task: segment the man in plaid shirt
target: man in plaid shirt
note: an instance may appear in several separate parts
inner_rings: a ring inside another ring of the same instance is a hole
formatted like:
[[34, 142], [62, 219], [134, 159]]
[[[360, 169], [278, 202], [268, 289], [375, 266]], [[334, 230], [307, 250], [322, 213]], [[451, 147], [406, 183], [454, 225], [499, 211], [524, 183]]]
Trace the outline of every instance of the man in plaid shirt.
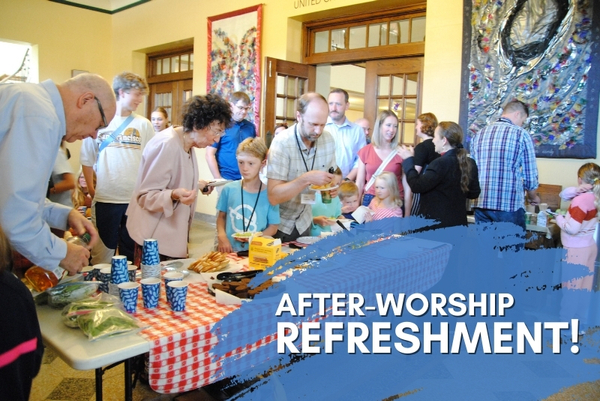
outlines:
[[477, 223], [496, 222], [512, 222], [526, 230], [524, 204], [524, 192], [526, 192], [529, 203], [534, 205], [539, 203], [540, 199], [536, 191], [538, 184], [538, 174], [533, 143], [530, 134], [521, 127], [528, 118], [528, 106], [519, 101], [511, 101], [504, 107], [502, 115], [498, 121], [483, 129], [474, 137], [471, 148], [471, 157], [477, 162], [481, 192], [475, 212], [475, 219]]
[[327, 101], [323, 96], [317, 93], [306, 93], [299, 98], [296, 113], [297, 123], [279, 134], [274, 138], [269, 150], [267, 167], [268, 189], [269, 202], [274, 205], [280, 204], [280, 220], [279, 229], [275, 237], [281, 238], [282, 242], [295, 241], [299, 236], [309, 236], [312, 223], [312, 214], [311, 203], [315, 203], [314, 192], [307, 188], [311, 185], [323, 185], [329, 183], [333, 180], [332, 170], [336, 168], [335, 149], [335, 141], [329, 132], [324, 130], [329, 110]]

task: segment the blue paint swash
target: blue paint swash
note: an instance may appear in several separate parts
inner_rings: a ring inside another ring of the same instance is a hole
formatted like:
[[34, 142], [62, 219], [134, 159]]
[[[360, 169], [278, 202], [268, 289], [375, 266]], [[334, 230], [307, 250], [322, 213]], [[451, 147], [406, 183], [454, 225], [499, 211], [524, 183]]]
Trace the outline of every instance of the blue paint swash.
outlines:
[[[566, 264], [564, 249], [524, 250], [518, 228], [510, 224], [459, 227], [422, 232], [428, 221], [412, 217], [374, 222], [328, 238], [295, 253], [255, 278], [251, 284], [256, 285], [269, 278], [268, 271], [280, 272], [300, 264], [308, 269], [268, 289], [219, 322], [212, 330], [221, 338], [213, 351], [216, 359], [236, 347], [243, 347], [276, 332], [278, 323], [294, 323], [301, 333], [302, 327], [317, 323], [321, 327], [310, 332], [317, 340], [310, 343], [319, 353], [290, 355], [290, 347], [282, 354], [277, 354], [277, 340], [242, 355], [224, 360], [222, 374], [243, 381], [270, 372], [235, 399], [244, 400], [379, 400], [399, 395], [416, 400], [540, 400], [564, 388], [600, 378], [600, 363], [591, 363], [599, 357], [599, 334], [594, 328], [598, 323], [600, 300], [597, 293], [561, 289], [560, 283], [585, 274], [586, 267]], [[331, 298], [313, 293], [353, 295], [364, 298], [364, 316], [332, 316]], [[412, 309], [403, 308], [402, 313], [366, 311], [366, 306], [377, 306], [377, 298], [407, 299], [412, 296]], [[461, 308], [446, 303], [445, 307], [432, 308], [431, 300], [450, 299], [453, 293], [465, 295], [464, 308], [472, 307], [475, 315], [452, 313]], [[420, 262], [422, 269], [411, 261], [428, 249], [446, 250], [446, 258]], [[361, 334], [360, 330], [368, 330], [362, 346], [348, 352], [348, 339]], [[285, 312], [275, 316], [284, 296], [290, 300], [295, 313]], [[514, 303], [500, 316], [500, 294], [510, 297]], [[313, 297], [312, 302], [299, 317], [301, 293]], [[336, 322], [343, 328], [326, 333], [325, 325]], [[325, 301], [326, 317], [319, 316], [319, 297]], [[343, 334], [344, 341], [330, 341], [334, 334]], [[424, 302], [430, 304], [425, 313], [417, 312]], [[419, 274], [419, 279], [409, 280], [411, 270]], [[302, 347], [301, 335], [292, 344]], [[524, 352], [519, 354], [518, 341], [523, 342]], [[333, 353], [324, 352], [328, 341]], [[580, 331], [587, 331], [581, 339], [576, 335]]]

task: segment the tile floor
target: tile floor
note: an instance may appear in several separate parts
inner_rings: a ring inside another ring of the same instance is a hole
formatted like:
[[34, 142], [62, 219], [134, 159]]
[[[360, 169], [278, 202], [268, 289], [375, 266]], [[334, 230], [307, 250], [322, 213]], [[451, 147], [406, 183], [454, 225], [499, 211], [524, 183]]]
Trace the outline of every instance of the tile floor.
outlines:
[[[46, 349], [40, 372], [33, 382], [30, 401], [72, 401], [95, 400], [95, 380], [94, 371], [80, 371], [72, 369], [64, 362], [50, 349]], [[185, 394], [162, 395], [151, 390], [149, 386], [142, 384], [138, 382], [133, 391], [133, 400], [138, 401], [163, 401], [167, 400], [182, 401], [213, 401], [229, 399], [220, 392], [221, 387], [219, 383]], [[193, 223], [190, 235], [190, 256], [196, 258], [213, 249], [215, 232], [214, 222], [210, 223], [197, 219]], [[600, 380], [593, 382], [585, 383], [565, 389], [547, 398], [548, 401], [576, 400], [600, 400]], [[123, 364], [104, 373], [103, 381], [103, 399], [109, 401], [120, 401], [124, 399], [123, 382]]]

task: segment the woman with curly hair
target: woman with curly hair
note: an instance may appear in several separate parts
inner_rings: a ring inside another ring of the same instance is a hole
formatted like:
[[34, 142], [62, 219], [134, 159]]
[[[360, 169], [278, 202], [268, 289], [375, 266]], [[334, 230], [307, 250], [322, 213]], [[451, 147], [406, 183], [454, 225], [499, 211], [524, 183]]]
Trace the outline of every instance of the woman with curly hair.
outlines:
[[463, 138], [463, 132], [460, 126], [453, 122], [441, 122], [437, 127], [432, 141], [435, 151], [441, 155], [429, 164], [426, 170], [419, 174], [415, 168], [415, 164], [413, 150], [404, 146], [397, 152], [404, 159], [403, 166], [408, 183], [413, 193], [420, 193], [420, 214], [426, 218], [435, 220], [439, 223], [428, 228], [437, 228], [461, 225], [467, 225], [466, 200], [478, 198], [480, 191], [477, 166], [468, 155], [462, 144]]
[[[435, 150], [435, 146], [431, 140], [433, 138], [435, 129], [438, 125], [438, 121], [436, 117], [433, 113], [423, 113], [417, 117], [415, 128], [416, 134], [422, 141], [414, 147], [414, 159], [415, 169], [419, 174], [431, 162], [440, 156]], [[417, 193], [413, 194], [409, 187], [404, 190], [408, 192], [408, 196], [404, 196], [407, 199], [405, 208], [410, 211], [410, 215], [419, 215], [419, 204], [420, 194]]]
[[210, 194], [212, 187], [207, 187], [207, 182], [198, 179], [198, 172], [196, 156], [193, 148], [204, 148], [219, 141], [231, 119], [231, 106], [218, 95], [208, 94], [204, 96], [194, 96], [184, 106], [182, 121], [183, 126], [172, 126], [158, 133], [146, 146], [144, 150], [136, 184], [130, 204], [127, 210], [127, 228], [136, 245], [135, 250], [134, 264], [138, 265], [141, 258], [141, 249], [144, 239], [152, 238], [157, 239], [161, 258], [186, 258], [188, 254], [187, 245], [188, 235], [194, 212], [198, 191], [208, 189], [204, 194]]

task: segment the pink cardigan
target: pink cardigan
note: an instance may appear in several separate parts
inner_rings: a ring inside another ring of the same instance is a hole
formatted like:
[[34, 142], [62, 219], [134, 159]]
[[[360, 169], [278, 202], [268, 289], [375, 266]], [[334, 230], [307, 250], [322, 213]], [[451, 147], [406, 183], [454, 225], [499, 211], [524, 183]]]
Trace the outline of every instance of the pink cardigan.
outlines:
[[142, 246], [144, 239], [153, 238], [157, 240], [160, 254], [176, 258], [186, 258], [188, 254], [187, 248], [189, 231], [195, 210], [195, 202], [189, 206], [171, 200], [172, 189], [182, 188], [198, 190], [198, 171], [195, 153], [193, 149], [187, 154], [183, 147], [183, 140], [171, 126], [157, 135], [149, 141], [144, 150], [136, 184], [127, 212], [128, 217], [127, 226], [130, 235], [135, 242]]

